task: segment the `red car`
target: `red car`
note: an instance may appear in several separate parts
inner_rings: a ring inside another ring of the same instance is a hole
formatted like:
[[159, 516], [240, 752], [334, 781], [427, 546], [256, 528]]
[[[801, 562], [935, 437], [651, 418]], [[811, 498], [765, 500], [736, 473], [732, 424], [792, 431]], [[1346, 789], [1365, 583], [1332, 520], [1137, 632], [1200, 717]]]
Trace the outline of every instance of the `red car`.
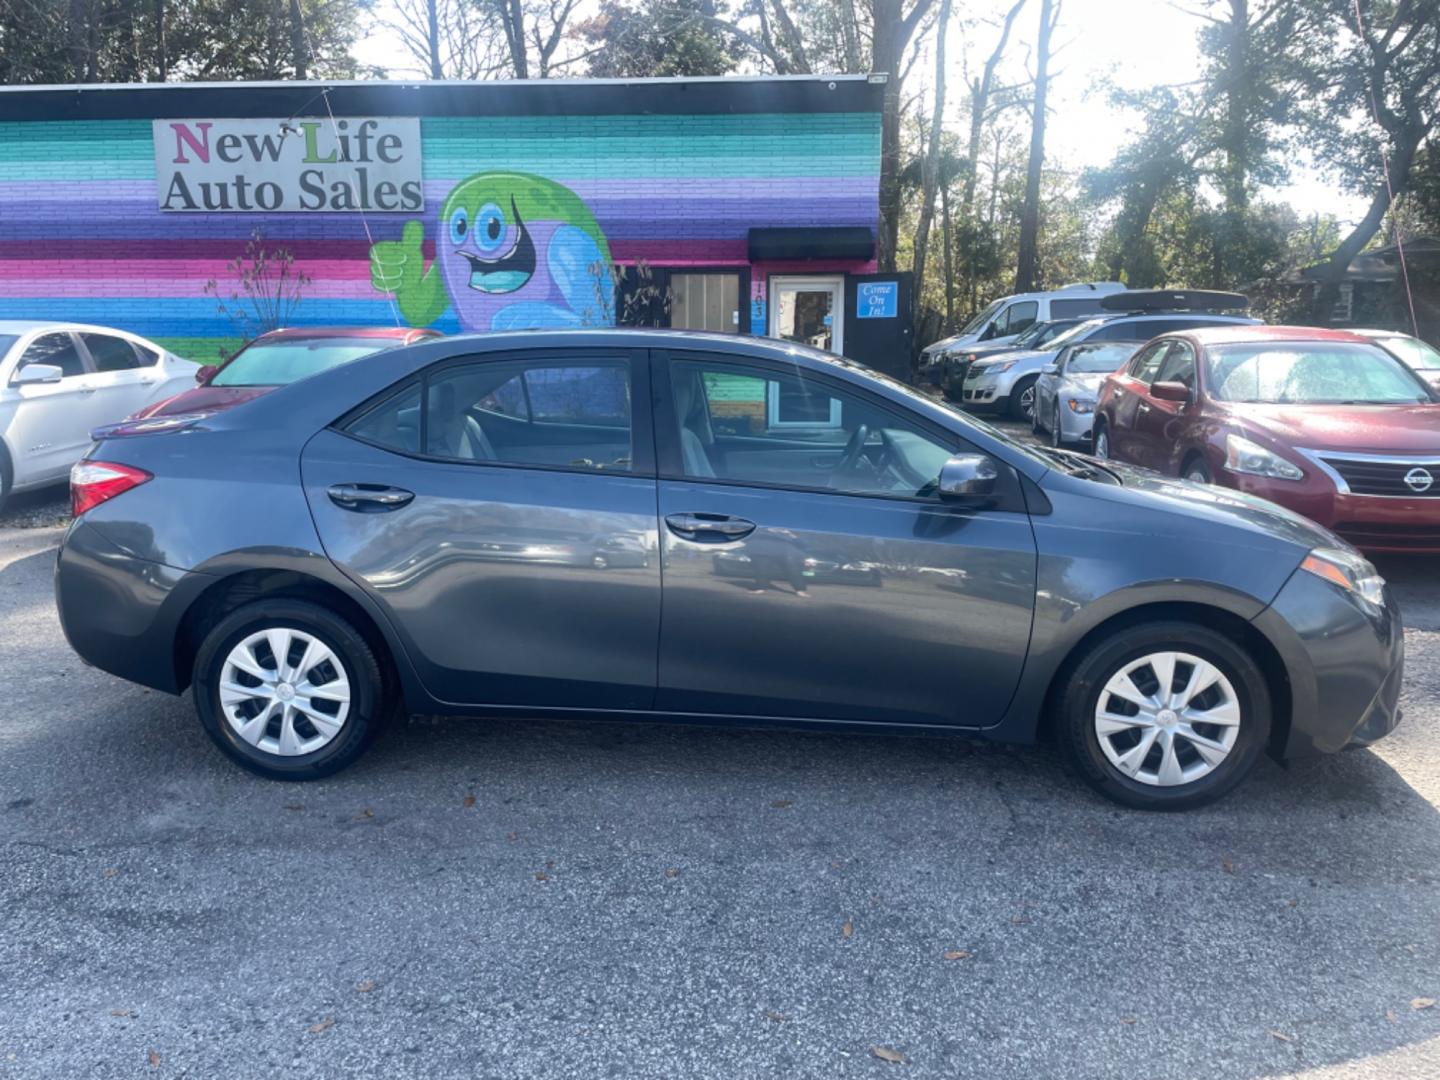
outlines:
[[375, 352], [441, 336], [437, 331], [404, 327], [307, 327], [271, 331], [253, 340], [221, 365], [202, 366], [196, 373], [196, 387], [150, 405], [130, 418], [134, 420], [220, 411], [259, 396], [279, 386]]
[[1301, 327], [1236, 326], [1171, 334], [1153, 340], [1106, 380], [1096, 406], [1094, 454], [1199, 482], [1214, 483], [1266, 498], [1310, 518], [1369, 552], [1440, 553], [1440, 395], [1411, 369], [1372, 340], [1358, 334]]

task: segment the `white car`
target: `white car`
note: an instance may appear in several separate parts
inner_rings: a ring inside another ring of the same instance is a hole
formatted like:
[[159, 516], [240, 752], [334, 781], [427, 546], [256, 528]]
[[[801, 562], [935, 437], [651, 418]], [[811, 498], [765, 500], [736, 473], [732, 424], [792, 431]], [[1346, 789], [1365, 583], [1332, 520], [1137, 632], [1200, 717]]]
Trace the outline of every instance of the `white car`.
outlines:
[[194, 386], [199, 367], [136, 335], [103, 327], [66, 323], [0, 320], [0, 507], [12, 492], [66, 482], [71, 467], [91, 445], [91, 429], [118, 421], [150, 403]]

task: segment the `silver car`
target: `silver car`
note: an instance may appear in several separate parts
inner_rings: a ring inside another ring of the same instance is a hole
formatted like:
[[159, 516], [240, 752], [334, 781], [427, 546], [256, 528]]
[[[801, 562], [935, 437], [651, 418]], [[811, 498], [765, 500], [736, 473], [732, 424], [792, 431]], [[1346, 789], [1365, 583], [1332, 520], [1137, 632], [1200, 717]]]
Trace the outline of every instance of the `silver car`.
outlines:
[[1047, 365], [1036, 382], [1032, 426], [1036, 433], [1048, 433], [1051, 445], [1059, 447], [1074, 443], [1089, 444], [1092, 433], [1092, 420], [1098, 395], [1106, 377], [1126, 362], [1144, 342], [1140, 341], [1082, 343], [1062, 349], [1054, 364]]
[[1379, 345], [1411, 367], [1419, 375], [1440, 390], [1440, 350], [1413, 336], [1397, 331], [1370, 329], [1357, 329], [1352, 331], [1375, 340]]
[[91, 430], [120, 420], [153, 402], [194, 386], [198, 365], [174, 355], [150, 341], [122, 331], [82, 324], [0, 320], [0, 507], [12, 492], [66, 481], [71, 467], [91, 447]]

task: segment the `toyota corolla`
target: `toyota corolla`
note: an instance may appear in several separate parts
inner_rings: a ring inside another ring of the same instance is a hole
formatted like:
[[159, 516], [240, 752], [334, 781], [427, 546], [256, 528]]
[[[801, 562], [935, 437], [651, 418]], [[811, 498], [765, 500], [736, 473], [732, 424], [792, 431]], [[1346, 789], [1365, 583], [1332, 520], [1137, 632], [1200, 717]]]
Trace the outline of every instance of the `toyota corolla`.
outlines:
[[1085, 781], [1116, 801], [1143, 808], [1193, 807], [1231, 790], [1266, 753], [1290, 759], [1373, 742], [1397, 724], [1403, 645], [1398, 609], [1376, 569], [1340, 538], [1268, 502], [1058, 451], [1028, 448], [954, 409], [844, 359], [788, 343], [692, 333], [577, 330], [442, 339], [356, 360], [218, 413], [104, 437], [74, 473], [75, 518], [59, 552], [56, 587], [61, 620], [72, 647], [96, 667], [172, 694], [190, 690], [203, 728], [233, 761], [264, 776], [308, 780], [353, 763], [394, 712], [662, 720], [936, 734], [1021, 742], [1053, 736]]

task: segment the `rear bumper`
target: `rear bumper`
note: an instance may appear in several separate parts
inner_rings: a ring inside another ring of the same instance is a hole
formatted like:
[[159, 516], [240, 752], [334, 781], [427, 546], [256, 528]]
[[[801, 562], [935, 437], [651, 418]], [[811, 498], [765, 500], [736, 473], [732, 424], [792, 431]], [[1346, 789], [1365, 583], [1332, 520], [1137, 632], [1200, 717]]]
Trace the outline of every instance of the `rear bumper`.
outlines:
[[1253, 621], [1279, 651], [1288, 681], [1291, 717], [1288, 732], [1272, 749], [1281, 758], [1300, 758], [1339, 751], [1350, 744], [1368, 745], [1393, 730], [1401, 718], [1398, 703], [1403, 680], [1404, 642], [1400, 612], [1389, 589], [1384, 609], [1376, 610], [1316, 576], [1297, 570], [1270, 606]]
[[183, 690], [175, 665], [176, 632], [185, 609], [215, 579], [205, 574], [179, 570], [163, 564], [134, 557], [106, 539], [82, 518], [72, 524], [63, 541], [56, 562], [55, 581], [56, 601], [63, 632], [74, 651], [89, 664], [114, 675], [170, 694]]

